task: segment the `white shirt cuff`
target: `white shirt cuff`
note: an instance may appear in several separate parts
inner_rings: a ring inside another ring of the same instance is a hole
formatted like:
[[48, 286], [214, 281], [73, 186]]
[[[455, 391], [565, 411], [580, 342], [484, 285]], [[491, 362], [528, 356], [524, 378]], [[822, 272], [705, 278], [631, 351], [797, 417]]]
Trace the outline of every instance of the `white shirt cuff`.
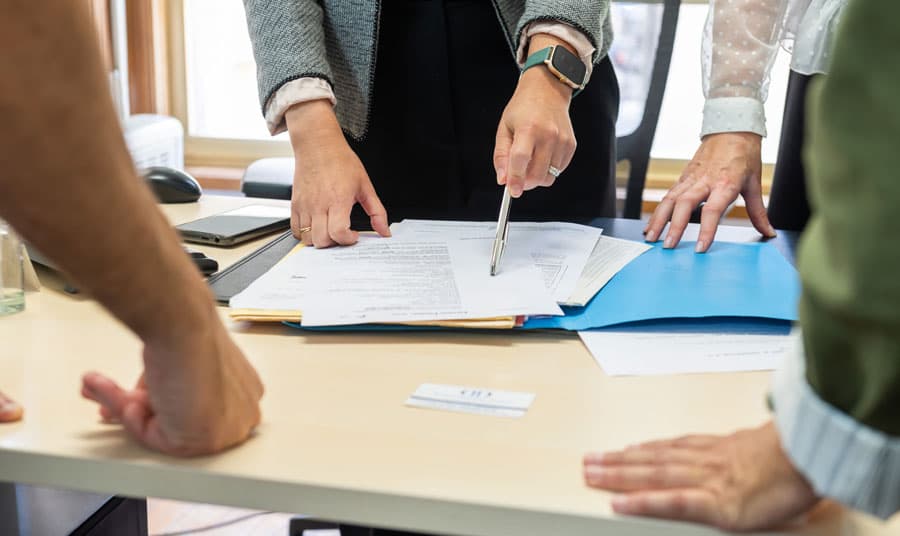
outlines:
[[704, 108], [701, 138], [709, 134], [732, 132], [752, 132], [764, 137], [767, 135], [764, 108], [762, 102], [756, 99], [747, 97], [723, 97], [707, 99]]
[[270, 99], [265, 108], [265, 118], [269, 132], [273, 136], [288, 130], [283, 116], [289, 108], [300, 103], [327, 98], [333, 106], [336, 101], [331, 85], [325, 79], [314, 77], [305, 77], [284, 83]]
[[596, 50], [589, 40], [583, 33], [564, 23], [556, 22], [532, 22], [523, 29], [517, 52], [517, 61], [521, 70], [527, 59], [528, 45], [531, 37], [536, 34], [547, 34], [562, 40], [574, 49], [585, 65], [586, 69], [585, 84], [590, 78], [593, 67], [593, 55]]
[[886, 519], [900, 510], [900, 437], [894, 437], [862, 424], [824, 401], [816, 394], [806, 380], [802, 338], [798, 337], [797, 349], [787, 356], [782, 366], [775, 374], [772, 393], [775, 409], [775, 420], [784, 450], [797, 468], [805, 475], [818, 495], [834, 499], [846, 505]]

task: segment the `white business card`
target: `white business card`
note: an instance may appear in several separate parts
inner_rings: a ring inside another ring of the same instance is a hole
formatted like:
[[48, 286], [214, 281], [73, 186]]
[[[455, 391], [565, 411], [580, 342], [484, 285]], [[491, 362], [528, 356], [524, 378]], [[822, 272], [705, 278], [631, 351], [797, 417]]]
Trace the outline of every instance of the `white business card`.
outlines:
[[482, 415], [518, 418], [524, 416], [535, 398], [535, 394], [531, 393], [504, 391], [473, 387], [435, 384], [426, 383], [419, 386], [413, 394], [406, 400], [405, 405], [413, 407], [451, 411]]

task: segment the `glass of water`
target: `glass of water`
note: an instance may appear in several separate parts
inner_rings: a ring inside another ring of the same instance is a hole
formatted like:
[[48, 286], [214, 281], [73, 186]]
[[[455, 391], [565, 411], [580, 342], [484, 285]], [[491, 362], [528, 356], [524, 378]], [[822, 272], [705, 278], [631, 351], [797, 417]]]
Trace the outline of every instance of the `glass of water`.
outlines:
[[24, 277], [24, 246], [12, 228], [2, 220], [0, 220], [0, 316], [11, 314], [24, 310], [25, 306]]

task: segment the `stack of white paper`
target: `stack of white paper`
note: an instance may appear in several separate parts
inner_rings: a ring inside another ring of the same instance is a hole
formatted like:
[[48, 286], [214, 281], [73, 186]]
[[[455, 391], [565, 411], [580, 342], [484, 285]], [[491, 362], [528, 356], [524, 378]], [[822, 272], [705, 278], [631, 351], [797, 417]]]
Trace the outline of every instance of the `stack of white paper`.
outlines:
[[492, 277], [487, 268], [491, 244], [480, 241], [388, 239], [363, 236], [355, 246], [325, 249], [303, 248], [280, 263], [230, 300], [231, 307], [238, 309], [302, 311], [302, 323], [306, 326], [347, 325], [367, 323], [401, 323], [562, 314], [531, 258], [512, 253], [504, 257], [504, 272]]
[[645, 244], [603, 237], [599, 228], [567, 223], [511, 223], [507, 245], [498, 273], [491, 277], [489, 267], [496, 222], [471, 222], [408, 220], [392, 225], [393, 238], [363, 236], [355, 246], [328, 249], [300, 248], [229, 301], [235, 318], [264, 321], [299, 320], [306, 326], [345, 325], [372, 323], [426, 323], [473, 320], [484, 321], [484, 327], [512, 327], [517, 317], [563, 314], [557, 304], [584, 305], [626, 264], [649, 248]]
[[[619, 270], [651, 247], [647, 244], [601, 236], [602, 229], [584, 225], [556, 222], [539, 223], [525, 222], [511, 222], [506, 252], [500, 267], [501, 271], [506, 268], [506, 254], [530, 257], [543, 274], [545, 284], [560, 305], [584, 306]], [[391, 226], [394, 236], [421, 239], [452, 239], [493, 243], [497, 222], [474, 222], [419, 220], [405, 220]]]
[[383, 239], [366, 237], [354, 246], [319, 250], [308, 248], [298, 254], [311, 281], [303, 307], [303, 324], [308, 326], [471, 319], [526, 315], [559, 315], [563, 314], [543, 283], [541, 274], [528, 258], [512, 254], [506, 257], [505, 270], [496, 276], [490, 276], [485, 260], [490, 258], [490, 245], [480, 241]]

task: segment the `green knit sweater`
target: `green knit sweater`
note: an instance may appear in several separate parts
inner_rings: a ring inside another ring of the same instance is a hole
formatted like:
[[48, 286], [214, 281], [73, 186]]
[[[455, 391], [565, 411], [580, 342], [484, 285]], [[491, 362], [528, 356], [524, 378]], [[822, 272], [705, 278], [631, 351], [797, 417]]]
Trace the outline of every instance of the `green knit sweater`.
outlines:
[[900, 16], [900, 2], [881, 0], [852, 0], [843, 19], [828, 80], [814, 88], [810, 106], [810, 139], [804, 156], [810, 173], [809, 190], [814, 214], [800, 245], [799, 268], [804, 285], [800, 314], [807, 357], [807, 379], [821, 398], [860, 422], [895, 436], [900, 436], [900, 35], [896, 26]]

